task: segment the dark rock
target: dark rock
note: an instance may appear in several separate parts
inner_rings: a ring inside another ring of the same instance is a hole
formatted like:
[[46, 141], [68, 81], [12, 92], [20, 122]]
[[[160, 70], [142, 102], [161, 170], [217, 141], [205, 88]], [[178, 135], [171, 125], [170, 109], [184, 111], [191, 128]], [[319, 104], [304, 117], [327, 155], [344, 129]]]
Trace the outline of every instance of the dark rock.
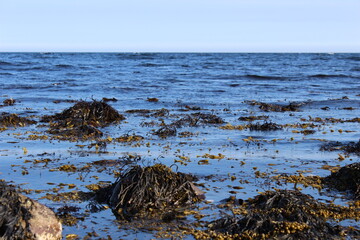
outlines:
[[23, 195], [17, 193], [14, 188], [9, 186], [3, 182], [0, 182], [0, 239], [37, 239], [41, 240], [60, 239], [62, 238], [62, 226], [61, 224], [55, 215], [55, 213], [45, 206]]

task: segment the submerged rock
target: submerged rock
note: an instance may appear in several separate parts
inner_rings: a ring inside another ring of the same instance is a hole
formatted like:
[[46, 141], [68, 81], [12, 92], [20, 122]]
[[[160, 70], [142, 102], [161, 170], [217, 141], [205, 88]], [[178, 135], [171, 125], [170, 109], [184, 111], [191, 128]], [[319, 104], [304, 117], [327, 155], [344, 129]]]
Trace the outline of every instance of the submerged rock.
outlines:
[[61, 224], [55, 215], [55, 213], [45, 206], [23, 195], [17, 193], [15, 189], [0, 181], [0, 239], [34, 239], [43, 240], [62, 239], [62, 226]]
[[340, 191], [349, 191], [353, 194], [356, 199], [360, 199], [360, 163], [358, 162], [359, 163], [355, 163], [347, 165], [341, 168], [337, 171], [332, 173], [332, 174], [323, 179], [324, 183], [330, 188], [334, 188]]
[[112, 186], [100, 190], [97, 194], [98, 201], [108, 203], [116, 216], [121, 219], [130, 219], [136, 215], [142, 217], [153, 215], [160, 215], [166, 212], [177, 207], [184, 206], [197, 202], [204, 198], [203, 192], [194, 185], [191, 181], [191, 176], [180, 172], [174, 172], [167, 166], [161, 164], [157, 164], [149, 167], [134, 166], [124, 173], [120, 177]]

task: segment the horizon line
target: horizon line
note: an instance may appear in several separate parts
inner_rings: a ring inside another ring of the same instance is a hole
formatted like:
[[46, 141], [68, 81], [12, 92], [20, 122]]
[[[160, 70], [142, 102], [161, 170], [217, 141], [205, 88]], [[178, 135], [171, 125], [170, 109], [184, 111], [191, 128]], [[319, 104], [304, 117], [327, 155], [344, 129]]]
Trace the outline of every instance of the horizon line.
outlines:
[[315, 54], [319, 53], [330, 54], [342, 54], [349, 53], [353, 54], [360, 53], [360, 51], [353, 51], [355, 52], [347, 51], [282, 51], [236, 51], [232, 52], [228, 51], [1, 51], [0, 49], [0, 54], [3, 53], [40, 53], [44, 54], [49, 53], [168, 53], [179, 54], [184, 53], [188, 54], [209, 53], [233, 54], [250, 54], [255, 53], [284, 54], [294, 53], [295, 54]]

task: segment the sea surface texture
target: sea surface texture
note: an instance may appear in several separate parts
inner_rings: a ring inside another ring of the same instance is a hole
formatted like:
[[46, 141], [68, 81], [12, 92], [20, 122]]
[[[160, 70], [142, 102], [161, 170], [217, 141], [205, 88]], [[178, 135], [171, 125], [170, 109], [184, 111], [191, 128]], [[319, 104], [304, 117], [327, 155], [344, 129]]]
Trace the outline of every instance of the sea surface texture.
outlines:
[[[80, 191], [87, 192], [99, 185], [113, 183], [127, 165], [136, 164], [147, 166], [161, 162], [175, 170], [196, 175], [199, 188], [205, 192], [206, 201], [196, 207], [202, 207], [201, 218], [190, 214], [184, 219], [175, 220], [177, 225], [200, 221], [208, 222], [220, 218], [222, 209], [217, 206], [231, 196], [245, 200], [267, 190], [301, 187], [301, 191], [323, 202], [329, 201], [346, 206], [349, 199], [339, 192], [324, 190], [278, 180], [273, 177], [297, 175], [326, 177], [331, 173], [331, 169], [359, 161], [359, 154], [345, 153], [340, 150], [324, 151], [324, 144], [336, 141], [346, 144], [360, 140], [359, 121], [353, 120], [360, 117], [360, 54], [321, 54], [189, 53], [0, 53], [0, 116], [13, 113], [38, 122], [32, 125], [0, 128], [0, 178], [11, 183], [28, 196], [48, 206], [61, 216], [66, 208], [76, 221], [64, 225], [63, 235], [81, 239], [87, 236], [94, 239], [120, 239], [149, 239], [155, 237], [163, 226], [147, 229], [139, 223], [131, 225], [118, 222], [109, 208], [95, 211], [89, 207], [89, 201], [50, 198], [58, 194]], [[107, 103], [125, 117], [124, 121], [101, 128], [106, 146], [99, 146], [99, 140], [69, 140], [57, 139], [49, 131], [49, 126], [41, 120], [43, 116], [56, 114], [74, 105], [78, 101], [100, 101], [104, 98], [111, 99]], [[162, 137], [155, 134], [160, 128], [199, 113], [214, 115], [224, 120], [220, 123], [197, 122], [178, 125], [174, 135]], [[263, 107], [263, 103], [284, 106], [296, 106], [288, 111], [274, 111]], [[279, 129], [268, 130], [254, 127], [250, 128], [250, 124], [259, 126], [270, 123], [278, 125]], [[142, 136], [133, 142], [114, 141], [120, 136]], [[352, 220], [345, 220], [340, 224], [357, 227], [358, 223]], [[15, 99], [14, 104], [6, 104], [6, 99]], [[96, 165], [101, 160], [108, 161], [106, 165]], [[244, 117], [257, 116], [252, 122]], [[184, 235], [185, 239], [193, 239], [193, 235]], [[128, 111], [141, 109], [149, 111]]]

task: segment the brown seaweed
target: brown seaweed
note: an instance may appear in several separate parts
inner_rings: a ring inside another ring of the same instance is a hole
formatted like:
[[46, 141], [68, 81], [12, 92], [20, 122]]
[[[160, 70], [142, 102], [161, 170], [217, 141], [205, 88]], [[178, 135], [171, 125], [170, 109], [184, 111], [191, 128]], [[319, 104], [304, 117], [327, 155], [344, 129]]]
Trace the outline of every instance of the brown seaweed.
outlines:
[[251, 131], [268, 131], [281, 130], [282, 128], [282, 126], [275, 123], [270, 122], [267, 122], [263, 123], [249, 124], [248, 126]]
[[125, 119], [123, 115], [119, 114], [116, 110], [106, 103], [102, 101], [94, 101], [90, 102], [80, 101], [73, 106], [67, 109], [60, 113], [50, 116], [43, 116], [42, 121], [46, 122], [50, 122], [50, 129], [48, 132], [51, 134], [57, 135], [65, 139], [79, 138], [83, 140], [98, 138], [104, 134], [96, 127], [104, 127], [112, 123], [117, 123], [120, 121]]
[[10, 186], [5, 183], [0, 181], [0, 239], [35, 239], [35, 237], [30, 231], [29, 226], [30, 225], [26, 224], [31, 217], [30, 211], [22, 206], [21, 200], [19, 195], [14, 188]]
[[203, 113], [192, 113], [194, 114], [187, 115], [180, 119], [172, 123], [171, 125], [176, 127], [178, 128], [186, 126], [188, 126], [192, 127], [197, 126], [200, 124], [220, 124], [224, 123], [223, 119], [213, 114]]
[[112, 123], [116, 123], [120, 121], [125, 119], [125, 117], [117, 112], [116, 110], [106, 103], [102, 101], [97, 101], [95, 100], [91, 102], [80, 101], [73, 106], [65, 110], [61, 113], [56, 114], [52, 116], [46, 116], [42, 118], [42, 121], [47, 122], [51, 121], [60, 122], [64, 121], [78, 126], [81, 125], [90, 125], [96, 127], [101, 126], [99, 127], [104, 127]]
[[323, 179], [323, 181], [328, 187], [338, 189], [336, 190], [343, 191], [349, 191], [353, 194], [356, 199], [360, 199], [360, 163], [355, 163], [344, 166], [337, 171], [336, 172], [332, 172], [331, 175], [330, 175]]
[[249, 205], [244, 215], [227, 216], [215, 221], [210, 224], [210, 229], [222, 233], [231, 235], [235, 239], [330, 239], [337, 239], [344, 235], [344, 229], [337, 225], [332, 225], [326, 221], [332, 214], [341, 210], [341, 208], [332, 207], [316, 201], [313, 197], [294, 190], [281, 190], [279, 191], [269, 191], [263, 194], [257, 196], [249, 200]]
[[9, 99], [5, 99], [3, 102], [4, 105], [7, 106], [11, 106], [15, 104], [16, 100], [11, 98]]
[[157, 135], [160, 137], [165, 138], [171, 136], [176, 136], [177, 132], [176, 127], [170, 125], [166, 125], [157, 130], [152, 134]]
[[21, 117], [16, 114], [14, 114], [2, 113], [0, 117], [0, 126], [3, 127], [22, 127], [28, 125], [35, 124], [36, 122], [37, 121], [30, 120], [24, 117]]
[[191, 181], [191, 176], [180, 172], [174, 172], [167, 166], [159, 164], [147, 167], [142, 167], [137, 165], [132, 167], [122, 174], [116, 182], [110, 187], [102, 189], [97, 193], [97, 199], [101, 202], [107, 202], [117, 217], [121, 219], [130, 219], [136, 215], [139, 216], [158, 215], [180, 206], [185, 206], [198, 201], [201, 199], [199, 191]]
[[298, 111], [300, 107], [303, 103], [297, 103], [293, 102], [288, 104], [289, 105], [282, 105], [276, 104], [266, 103], [255, 101], [249, 101], [247, 102], [251, 105], [255, 105], [259, 106], [260, 109], [266, 112], [281, 112], [294, 111]]
[[323, 144], [320, 148], [321, 151], [335, 151], [340, 150], [345, 152], [346, 153], [353, 153], [359, 155], [360, 155], [360, 140], [357, 142], [342, 143], [338, 141], [334, 142], [329, 142], [325, 144]]
[[269, 118], [269, 116], [248, 116], [246, 117], [239, 117], [238, 120], [243, 121], [250, 121], [261, 120], [265, 120]]

